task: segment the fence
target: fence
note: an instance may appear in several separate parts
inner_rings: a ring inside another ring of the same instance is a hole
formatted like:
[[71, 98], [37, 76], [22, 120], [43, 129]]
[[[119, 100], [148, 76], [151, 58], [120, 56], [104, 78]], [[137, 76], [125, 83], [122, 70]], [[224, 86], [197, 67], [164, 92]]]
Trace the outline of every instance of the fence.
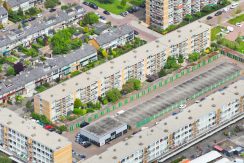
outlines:
[[[190, 100], [193, 100], [207, 92], [208, 92], [218, 87], [227, 82], [236, 78], [240, 75], [240, 71], [238, 71], [233, 74], [208, 87], [205, 88], [189, 97]], [[180, 105], [186, 102], [187, 101], [182, 100], [182, 101], [176, 103], [166, 108], [159, 113], [152, 116], [146, 118], [141, 121], [140, 121], [135, 124], [137, 128], [139, 128], [143, 126], [151, 121], [172, 111], [177, 108], [179, 108]]]
[[[198, 69], [212, 62], [217, 59], [222, 55], [220, 54], [218, 54], [212, 57], [207, 60], [205, 60], [194, 66], [190, 68], [182, 70], [182, 71], [164, 80], [165, 81], [162, 80], [147, 88], [135, 94], [134, 94], [127, 98], [122, 101], [121, 101], [109, 108], [110, 107], [101, 110], [99, 113], [94, 113], [96, 114], [84, 116], [82, 120], [81, 121], [76, 123], [69, 126], [69, 131], [73, 131], [75, 128], [79, 128], [81, 123], [85, 121], [89, 123], [108, 113], [124, 106], [130, 102], [140, 99], [142, 96], [146, 95], [151, 92], [168, 84], [173, 82], [177, 79]], [[182, 104], [186, 102], [184, 101], [180, 101], [173, 106], [177, 107]], [[165, 113], [159, 113], [161, 114], [153, 115], [154, 119], [164, 114]], [[151, 121], [151, 117], [147, 118], [144, 120], [147, 122]], [[166, 108], [166, 110], [167, 110], [171, 111], [173, 108], [174, 107]]]

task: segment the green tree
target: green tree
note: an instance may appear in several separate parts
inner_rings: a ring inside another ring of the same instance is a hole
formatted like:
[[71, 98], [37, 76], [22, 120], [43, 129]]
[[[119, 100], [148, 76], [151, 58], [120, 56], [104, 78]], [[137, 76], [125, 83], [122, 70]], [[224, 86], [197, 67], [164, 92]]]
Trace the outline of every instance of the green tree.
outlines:
[[60, 3], [59, 0], [46, 0], [44, 4], [45, 6], [45, 8], [53, 8], [59, 4]]
[[7, 157], [8, 156], [2, 156], [1, 154], [0, 159], [0, 163], [12, 163], [12, 160]]
[[189, 22], [191, 22], [193, 20], [193, 16], [189, 14], [187, 14], [184, 19]]
[[160, 78], [168, 74], [166, 72], [163, 68], [159, 71], [158, 75]]
[[124, 8], [126, 6], [127, 0], [121, 0], [121, 1], [120, 5]]
[[197, 61], [200, 57], [200, 53], [196, 52], [194, 52], [188, 56], [188, 60], [191, 62], [193, 62]]
[[176, 59], [177, 58], [173, 57], [169, 56], [167, 59], [166, 63], [164, 67], [166, 69], [178, 69], [180, 66], [177, 64]]
[[83, 105], [80, 99], [76, 98], [74, 102], [74, 108], [81, 108]]
[[10, 65], [7, 69], [7, 76], [15, 75], [15, 71], [13, 67], [11, 66]]
[[82, 22], [82, 25], [89, 25], [87, 24], [91, 25], [98, 22], [99, 20], [98, 14], [97, 16], [94, 12], [88, 12], [88, 13], [84, 15]]
[[199, 18], [201, 17], [202, 13], [200, 12], [196, 12], [194, 15]]
[[24, 97], [20, 95], [17, 95], [16, 97], [15, 95], [15, 99], [17, 103], [22, 103], [22, 102], [24, 99]]
[[113, 102], [114, 103], [120, 99], [121, 98], [121, 94], [119, 90], [116, 88], [114, 88], [106, 92], [106, 98], [107, 98], [109, 102]]
[[104, 58], [108, 58], [108, 54], [106, 50], [104, 49], [102, 49], [101, 53]]
[[183, 63], [184, 62], [184, 58], [183, 55], [179, 55], [178, 59], [178, 63]]

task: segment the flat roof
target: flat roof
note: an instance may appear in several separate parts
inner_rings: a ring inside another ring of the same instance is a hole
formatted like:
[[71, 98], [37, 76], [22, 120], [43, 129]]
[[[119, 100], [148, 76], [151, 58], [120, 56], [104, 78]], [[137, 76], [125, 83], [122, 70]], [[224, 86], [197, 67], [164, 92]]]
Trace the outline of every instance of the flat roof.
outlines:
[[213, 150], [209, 152], [189, 162], [192, 163], [207, 163], [219, 158], [223, 156], [218, 152]]
[[107, 134], [111, 132], [113, 132], [117, 129], [126, 125], [126, 124], [115, 119], [110, 117], [107, 117], [103, 118], [88, 125], [80, 129], [82, 130], [79, 131], [84, 132], [94, 135], [98, 137], [100, 137]]
[[149, 117], [155, 115], [159, 113], [168, 107], [170, 107], [176, 103], [191, 97], [191, 96], [205, 88], [210, 86], [227, 77], [231, 75], [239, 69], [238, 67], [232, 64], [228, 63], [221, 63], [223, 64], [219, 64], [212, 68], [190, 79], [189, 79], [183, 83], [172, 88], [149, 100], [142, 103], [128, 110], [123, 114], [117, 116], [116, 118], [132, 126], [136, 124], [137, 122], [141, 121], [146, 118], [144, 117]]
[[22, 118], [14, 112], [6, 108], [0, 108], [0, 124], [14, 130], [27, 137], [53, 150], [54, 151], [56, 151], [68, 145], [71, 145], [71, 142], [66, 138], [54, 132], [51, 132], [45, 129], [41, 126], [33, 121]]
[[104, 152], [99, 155], [96, 155], [84, 161], [84, 163], [97, 163], [116, 162], [120, 161], [124, 158], [136, 152], [145, 148], [154, 142], [168, 136], [169, 134], [177, 131], [181, 128], [189, 124], [194, 122], [203, 116], [211, 112], [215, 112], [219, 108], [220, 108], [229, 103], [239, 98], [244, 95], [244, 80], [239, 80], [228, 87], [221, 92], [218, 91], [213, 94], [209, 95], [206, 99], [197, 104], [196, 103], [188, 107], [181, 112], [174, 116], [170, 116], [165, 119], [161, 121], [156, 125], [150, 128], [145, 129], [136, 134], [127, 140], [118, 143], [114, 145], [109, 148]]

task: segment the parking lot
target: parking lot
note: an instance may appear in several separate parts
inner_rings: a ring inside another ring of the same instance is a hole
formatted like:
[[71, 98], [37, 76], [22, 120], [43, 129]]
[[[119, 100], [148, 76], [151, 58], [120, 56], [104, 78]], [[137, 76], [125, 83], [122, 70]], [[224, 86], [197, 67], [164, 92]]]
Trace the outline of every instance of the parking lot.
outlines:
[[219, 65], [218, 65], [210, 70], [199, 75], [177, 86], [172, 88], [165, 92], [155, 97], [148, 101], [144, 102], [139, 105], [132, 108], [124, 113], [117, 116], [116, 118], [123, 122], [124, 122], [131, 126], [134, 126], [136, 122], [142, 121], [143, 119], [157, 114], [168, 107], [173, 105], [178, 102], [182, 100], [188, 100], [191, 96], [205, 88], [208, 87], [229, 76], [235, 72], [240, 69], [238, 67], [232, 64], [227, 63], [223, 63]]

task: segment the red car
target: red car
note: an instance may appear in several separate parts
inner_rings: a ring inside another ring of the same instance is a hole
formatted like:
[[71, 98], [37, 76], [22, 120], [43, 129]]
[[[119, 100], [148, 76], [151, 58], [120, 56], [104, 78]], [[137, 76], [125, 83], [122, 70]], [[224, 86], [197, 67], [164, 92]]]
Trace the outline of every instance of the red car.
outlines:
[[46, 125], [44, 128], [48, 130], [54, 128], [54, 127], [50, 125]]

